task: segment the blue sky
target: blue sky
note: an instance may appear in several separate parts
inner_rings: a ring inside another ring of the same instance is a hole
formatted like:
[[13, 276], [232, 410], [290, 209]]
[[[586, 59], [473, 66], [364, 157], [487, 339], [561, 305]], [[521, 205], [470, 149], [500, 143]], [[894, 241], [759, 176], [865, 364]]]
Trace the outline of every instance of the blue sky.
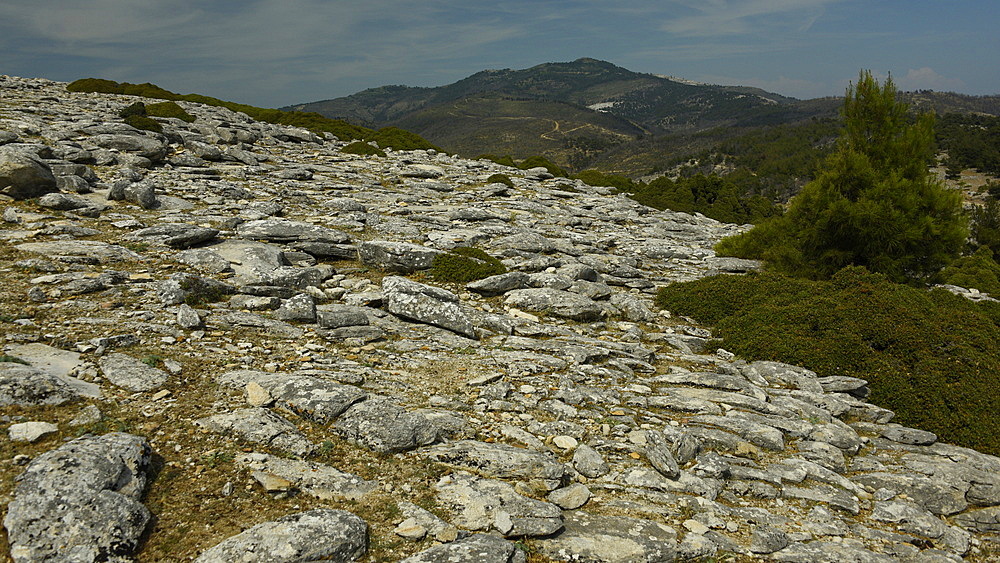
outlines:
[[332, 98], [387, 84], [434, 86], [448, 84], [483, 69], [518, 68], [585, 57], [603, 59], [635, 71], [671, 75], [708, 83], [752, 85], [797, 98], [839, 95], [862, 68], [892, 76], [900, 89], [933, 89], [975, 94], [1000, 94], [1000, 0], [505, 0], [477, 1], [439, 0], [156, 0], [4, 0], [0, 5], [0, 73], [68, 81], [84, 77], [153, 83], [180, 93], [194, 92], [267, 107]]

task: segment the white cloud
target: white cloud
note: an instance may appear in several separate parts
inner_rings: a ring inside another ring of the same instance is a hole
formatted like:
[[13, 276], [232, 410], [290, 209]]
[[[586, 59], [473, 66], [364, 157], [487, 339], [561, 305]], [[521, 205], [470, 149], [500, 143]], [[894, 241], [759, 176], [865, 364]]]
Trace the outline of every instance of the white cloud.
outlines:
[[906, 91], [920, 90], [953, 91], [960, 91], [964, 89], [966, 85], [962, 80], [948, 77], [939, 74], [930, 67], [922, 67], [918, 69], [909, 69], [906, 75], [902, 77], [894, 77], [894, 81], [899, 89]]
[[693, 37], [714, 37], [730, 35], [761, 34], [773, 29], [784, 29], [802, 32], [807, 32], [821, 16], [825, 6], [841, 0], [684, 0], [676, 3], [686, 8], [686, 12], [670, 19], [661, 25], [663, 30], [675, 35]]

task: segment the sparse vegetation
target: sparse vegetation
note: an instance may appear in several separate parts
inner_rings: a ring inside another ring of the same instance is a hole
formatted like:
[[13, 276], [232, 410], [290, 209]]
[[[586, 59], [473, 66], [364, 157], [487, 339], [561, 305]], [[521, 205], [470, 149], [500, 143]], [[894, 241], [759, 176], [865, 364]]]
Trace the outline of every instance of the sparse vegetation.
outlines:
[[168, 101], [159, 103], [149, 104], [145, 106], [146, 111], [149, 116], [165, 118], [176, 118], [186, 122], [193, 122], [197, 119], [192, 115], [188, 113], [179, 105], [171, 101]]
[[15, 363], [25, 365], [31, 365], [26, 361], [18, 357], [7, 355], [0, 355], [0, 362], [7, 363]]
[[508, 271], [499, 260], [476, 248], [470, 247], [458, 247], [446, 253], [436, 256], [431, 264], [430, 274], [436, 281], [451, 283], [466, 283]]
[[355, 141], [340, 149], [340, 153], [368, 156], [372, 156], [387, 157], [386, 153], [380, 149], [364, 141]]
[[493, 174], [487, 178], [487, 184], [498, 183], [503, 184], [513, 189], [514, 185], [512, 179], [508, 175], [500, 173], [496, 173], [498, 174]]

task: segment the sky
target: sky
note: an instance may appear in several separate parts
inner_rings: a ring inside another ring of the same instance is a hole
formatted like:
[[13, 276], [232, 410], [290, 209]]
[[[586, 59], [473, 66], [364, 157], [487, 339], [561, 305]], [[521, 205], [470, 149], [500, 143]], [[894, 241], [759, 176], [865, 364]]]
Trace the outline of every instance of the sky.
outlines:
[[798, 99], [840, 95], [863, 68], [881, 77], [891, 75], [900, 90], [931, 89], [977, 95], [1000, 94], [1000, 0], [259, 0], [4, 0], [0, 5], [0, 74], [67, 81], [92, 77], [137, 83], [150, 82], [179, 93], [197, 93], [266, 108], [340, 97], [381, 85], [441, 86], [485, 69], [524, 68], [547, 62], [564, 62], [586, 57], [608, 61], [634, 71], [674, 76], [705, 83], [754, 86]]

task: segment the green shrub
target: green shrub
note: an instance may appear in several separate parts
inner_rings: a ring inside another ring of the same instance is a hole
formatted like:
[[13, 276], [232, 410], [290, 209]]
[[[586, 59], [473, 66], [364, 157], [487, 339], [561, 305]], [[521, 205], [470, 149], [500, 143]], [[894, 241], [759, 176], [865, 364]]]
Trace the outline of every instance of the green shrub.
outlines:
[[515, 186], [512, 180], [507, 174], [497, 173], [493, 174], [487, 178], [487, 183], [500, 183], [512, 188]]
[[446, 253], [436, 256], [432, 262], [430, 272], [435, 281], [451, 283], [466, 283], [506, 272], [506, 267], [497, 259], [477, 248], [469, 247], [458, 247]]
[[163, 129], [161, 124], [154, 119], [141, 115], [130, 115], [124, 118], [125, 123], [137, 129], [152, 131], [157, 133], [162, 132]]
[[147, 116], [148, 114], [146, 106], [143, 102], [135, 102], [121, 109], [118, 113], [119, 117], [123, 118], [127, 118], [131, 116]]
[[177, 118], [189, 123], [195, 121], [195, 117], [189, 114], [180, 106], [174, 102], [169, 101], [145, 105], [147, 115], [155, 117], [168, 118]]
[[432, 144], [418, 135], [408, 131], [395, 127], [385, 127], [364, 138], [369, 141], [376, 141], [380, 147], [390, 147], [396, 150], [425, 150], [430, 149], [440, 151], [441, 149]]
[[374, 156], [387, 157], [386, 153], [380, 149], [369, 144], [363, 141], [355, 141], [340, 149], [341, 154], [342, 153], [369, 156]]
[[597, 170], [587, 169], [570, 177], [579, 180], [591, 186], [605, 186], [614, 187], [623, 192], [630, 192], [637, 188], [636, 184], [632, 179], [622, 176], [610, 174], [605, 174]]
[[929, 291], [891, 282], [885, 275], [870, 273], [862, 267], [847, 267], [827, 281], [808, 281], [769, 273], [740, 276], [719, 276], [664, 287], [657, 296], [657, 305], [713, 326], [722, 346], [750, 360], [774, 360], [807, 367], [822, 376], [845, 375], [869, 380], [872, 402], [895, 411], [898, 423], [933, 431], [946, 441], [997, 455], [1000, 451], [1000, 418], [994, 417], [995, 405], [1000, 397], [1000, 357], [995, 352], [995, 344], [1000, 338], [1000, 306], [973, 303], [942, 290]]
[[990, 248], [982, 245], [973, 255], [960, 257], [954, 261], [940, 273], [943, 283], [969, 288], [974, 288], [995, 296], [1000, 296], [1000, 267], [994, 259], [994, 254]]
[[489, 160], [497, 164], [514, 168], [518, 168], [512, 157], [508, 155], [500, 156], [489, 154], [482, 154], [476, 157], [477, 160]]
[[554, 176], [564, 177], [568, 177], [568, 173], [564, 169], [553, 163], [543, 156], [536, 155], [526, 158], [518, 164], [518, 168], [525, 170], [538, 167], [544, 167], [548, 172]]

